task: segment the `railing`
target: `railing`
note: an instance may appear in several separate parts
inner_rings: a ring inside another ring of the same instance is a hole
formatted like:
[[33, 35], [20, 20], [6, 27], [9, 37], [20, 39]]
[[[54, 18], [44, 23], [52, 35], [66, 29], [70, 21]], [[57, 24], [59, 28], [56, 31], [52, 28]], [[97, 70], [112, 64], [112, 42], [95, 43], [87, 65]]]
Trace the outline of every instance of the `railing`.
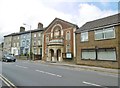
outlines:
[[63, 45], [63, 39], [56, 39], [54, 40], [50, 40], [48, 44], [49, 45], [56, 44], [57, 45], [58, 44]]

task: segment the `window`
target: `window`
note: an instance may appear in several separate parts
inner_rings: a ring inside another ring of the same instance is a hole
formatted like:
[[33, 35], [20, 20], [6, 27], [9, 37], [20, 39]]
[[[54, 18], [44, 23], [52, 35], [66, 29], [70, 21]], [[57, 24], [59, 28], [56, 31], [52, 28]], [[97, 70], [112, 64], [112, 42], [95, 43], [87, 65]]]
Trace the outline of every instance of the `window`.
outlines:
[[115, 62], [116, 58], [116, 53], [115, 49], [99, 49], [98, 52], [98, 60], [114, 60]]
[[39, 39], [38, 41], [38, 45], [41, 45], [41, 41]]
[[54, 29], [54, 33], [52, 34], [54, 34], [54, 38], [56, 38], [60, 37], [61, 33], [61, 28], [58, 26], [57, 25]]
[[110, 28], [106, 28], [98, 30], [95, 31], [95, 40], [99, 40], [106, 39], [115, 38], [115, 31], [114, 27], [108, 27]]
[[17, 43], [17, 47], [19, 47], [19, 43]]
[[14, 48], [16, 46], [15, 42], [14, 44]]
[[34, 54], [37, 54], [37, 50], [38, 49], [34, 48]]
[[42, 55], [42, 48], [40, 48], [40, 55]]
[[89, 50], [85, 49], [87, 50], [82, 50], [81, 55], [82, 53], [82, 59], [91, 59], [95, 60], [96, 58], [96, 53], [94, 49], [87, 49]]
[[70, 52], [70, 44], [67, 44], [66, 47], [66, 53], [69, 52]]
[[36, 34], [34, 34], [34, 37], [36, 37]]
[[105, 39], [111, 38], [115, 38], [115, 31], [113, 27], [108, 28], [104, 29], [104, 35]]
[[70, 32], [67, 32], [66, 35], [66, 40], [70, 40]]
[[28, 39], [26, 42], [27, 47], [28, 46], [30, 45], [30, 41]]
[[88, 41], [88, 32], [84, 32], [82, 33], [81, 34], [81, 42]]
[[34, 45], [36, 45], [36, 41], [34, 41]]
[[41, 33], [39, 33], [38, 36], [41, 37]]
[[49, 36], [47, 36], [46, 39], [46, 43], [49, 43]]
[[22, 41], [22, 46], [25, 46], [25, 41]]

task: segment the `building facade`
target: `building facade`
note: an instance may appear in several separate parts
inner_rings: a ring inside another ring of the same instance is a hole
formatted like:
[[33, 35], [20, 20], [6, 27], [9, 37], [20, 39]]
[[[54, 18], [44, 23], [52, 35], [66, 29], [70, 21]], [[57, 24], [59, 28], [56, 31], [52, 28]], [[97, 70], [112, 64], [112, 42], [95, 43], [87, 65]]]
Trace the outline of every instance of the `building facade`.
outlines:
[[20, 51], [20, 35], [16, 33], [17, 34], [12, 35], [12, 41], [11, 50], [11, 54], [15, 55], [19, 55]]
[[43, 46], [44, 44], [43, 48], [44, 52], [43, 50], [43, 60], [48, 61], [54, 61], [52, 62], [56, 61], [54, 62], [58, 61], [61, 62], [65, 60], [70, 60], [74, 61], [74, 60], [76, 53], [75, 48], [76, 50], [75, 45], [75, 33], [74, 33], [78, 27], [77, 26], [77, 25], [71, 23], [58, 18], [55, 18], [48, 26], [45, 30], [44, 33], [44, 42]]
[[27, 56], [25, 55], [30, 54], [30, 45], [31, 39], [31, 35], [30, 31], [26, 31], [20, 34], [20, 55], [24, 55]]
[[4, 37], [4, 43], [3, 52], [6, 53], [11, 53], [12, 41], [12, 35], [15, 33], [10, 34], [5, 36]]
[[113, 68], [119, 68], [120, 58], [120, 20], [117, 18], [120, 17], [120, 14], [116, 14], [116, 15], [111, 16], [96, 20], [88, 22], [82, 26], [79, 30], [76, 31], [76, 47], [77, 55], [76, 60], [77, 64], [81, 64], [88, 65], [97, 66]]
[[34, 30], [30, 31], [32, 32], [32, 47], [33, 59], [36, 60], [42, 60], [42, 54], [43, 50], [42, 52], [43, 38], [43, 34], [44, 30], [43, 25], [42, 23], [38, 23], [38, 28]]

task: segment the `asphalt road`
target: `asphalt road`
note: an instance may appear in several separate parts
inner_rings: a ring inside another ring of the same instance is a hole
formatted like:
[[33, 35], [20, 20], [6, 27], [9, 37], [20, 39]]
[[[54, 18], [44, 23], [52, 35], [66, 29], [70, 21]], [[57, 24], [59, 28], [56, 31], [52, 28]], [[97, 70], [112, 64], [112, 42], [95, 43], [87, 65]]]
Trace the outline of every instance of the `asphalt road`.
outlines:
[[118, 86], [118, 76], [113, 74], [103, 73], [105, 72], [99, 72], [91, 71], [80, 69], [76, 69], [68, 67], [62, 66], [57, 66], [53, 65], [43, 64], [39, 62], [23, 61], [19, 61], [15, 62], [3, 62], [2, 65], [2, 75], [8, 79], [11, 82], [15, 85], [18, 86], [94, 86], [96, 88], [109, 88], [109, 86]]

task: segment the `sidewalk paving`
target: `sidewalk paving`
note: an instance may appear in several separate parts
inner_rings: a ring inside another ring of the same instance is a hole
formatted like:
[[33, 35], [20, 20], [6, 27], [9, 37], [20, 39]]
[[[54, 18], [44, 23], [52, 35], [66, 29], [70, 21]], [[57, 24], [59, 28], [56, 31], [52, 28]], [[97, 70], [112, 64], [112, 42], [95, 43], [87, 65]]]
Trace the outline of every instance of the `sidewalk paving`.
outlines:
[[100, 72], [104, 72], [116, 74], [120, 74], [120, 69], [116, 69], [108, 68], [99, 67], [89, 66], [82, 65], [70, 64], [63, 62], [59, 63], [61, 62], [57, 62], [55, 63], [49, 62], [39, 61], [39, 62], [53, 65], [61, 66], [65, 66], [69, 67], [78, 68], [89, 70], [98, 71]]

